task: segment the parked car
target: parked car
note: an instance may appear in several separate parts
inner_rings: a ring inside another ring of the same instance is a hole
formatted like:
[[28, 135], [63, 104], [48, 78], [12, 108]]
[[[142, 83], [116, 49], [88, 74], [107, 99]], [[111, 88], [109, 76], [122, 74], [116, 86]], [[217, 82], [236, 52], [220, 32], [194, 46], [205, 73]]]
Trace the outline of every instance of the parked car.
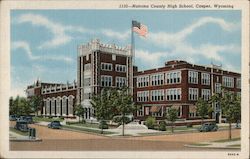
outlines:
[[17, 121], [15, 127], [14, 128], [21, 131], [27, 132], [29, 129], [27, 121], [22, 120], [18, 120], [20, 121]]
[[17, 118], [17, 121], [25, 121], [29, 124], [33, 123], [33, 120], [31, 116], [19, 116], [21, 117]]
[[17, 116], [15, 115], [10, 115], [9, 118], [10, 121], [16, 121], [17, 120]]
[[48, 124], [48, 128], [59, 129], [60, 129], [62, 125], [61, 126], [60, 121], [52, 121], [52, 122]]
[[200, 132], [206, 132], [213, 131], [217, 131], [218, 129], [218, 125], [217, 127], [216, 123], [211, 123], [213, 122], [209, 123], [206, 123], [202, 124], [202, 125], [199, 129]]

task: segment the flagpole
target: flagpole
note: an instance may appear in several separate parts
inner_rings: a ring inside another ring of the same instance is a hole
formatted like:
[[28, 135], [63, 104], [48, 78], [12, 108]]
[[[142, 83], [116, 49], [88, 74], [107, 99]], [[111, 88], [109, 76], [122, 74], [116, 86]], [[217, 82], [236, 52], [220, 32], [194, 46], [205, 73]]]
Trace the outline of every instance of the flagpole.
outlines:
[[133, 21], [132, 19], [131, 28], [131, 55], [132, 55], [130, 63], [131, 71], [131, 76], [130, 74], [131, 80], [131, 86], [132, 90], [131, 91], [131, 95], [133, 95], [133, 68], [135, 59], [134, 46], [134, 42], [135, 44], [134, 40], [134, 36], [133, 25]]
[[134, 36], [133, 25], [133, 21], [131, 24], [131, 46], [132, 60], [132, 64], [134, 65], [135, 58], [134, 47], [135, 47], [134, 44], [135, 44], [134, 40]]

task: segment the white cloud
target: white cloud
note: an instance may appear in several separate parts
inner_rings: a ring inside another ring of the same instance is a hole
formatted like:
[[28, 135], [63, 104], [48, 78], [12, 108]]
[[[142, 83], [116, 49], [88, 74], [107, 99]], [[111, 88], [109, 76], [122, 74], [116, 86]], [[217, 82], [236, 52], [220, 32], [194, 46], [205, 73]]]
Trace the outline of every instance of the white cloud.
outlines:
[[35, 26], [40, 26], [44, 27], [50, 31], [52, 33], [53, 37], [52, 39], [43, 43], [39, 46], [40, 49], [45, 48], [54, 48], [61, 45], [65, 44], [69, 42], [74, 38], [68, 34], [67, 35], [67, 31], [70, 32], [78, 32], [82, 33], [86, 31], [84, 28], [76, 26], [77, 27], [71, 26], [65, 26], [59, 23], [54, 22], [50, 20], [46, 17], [41, 15], [35, 14], [22, 14], [22, 15], [16, 18], [16, 22], [20, 24], [25, 23], [30, 23]]
[[[184, 27], [184, 29], [175, 33], [158, 32], [154, 33], [155, 32], [150, 32], [146, 39], [141, 38], [146, 42], [152, 43], [159, 46], [163, 48], [168, 48], [168, 58], [180, 57], [184, 60], [186, 60], [189, 62], [195, 62], [202, 58], [205, 58], [209, 60], [213, 60], [225, 62], [224, 60], [225, 54], [232, 53], [240, 53], [240, 46], [233, 44], [223, 45], [219, 45], [207, 43], [195, 47], [191, 44], [186, 41], [186, 38], [191, 34], [196, 31], [196, 29], [205, 25], [211, 23], [218, 25], [222, 30], [227, 31], [232, 31], [238, 28], [239, 25], [234, 23], [228, 22], [223, 19], [219, 18], [207, 17], [203, 17], [194, 22], [188, 26]], [[158, 64], [160, 59], [159, 56], [160, 54], [156, 55], [157, 58], [155, 60], [153, 54], [146, 53], [145, 51], [144, 56], [138, 57], [143, 59], [145, 58], [148, 60], [152, 59], [151, 61], [151, 65], [154, 65], [153, 62]], [[148, 55], [150, 58], [145, 57]], [[139, 54], [143, 54], [140, 51]]]
[[144, 50], [135, 50], [135, 55], [136, 59], [138, 59], [149, 66], [153, 68], [162, 66], [164, 64], [160, 63], [160, 59], [166, 56], [167, 56], [168, 53], [166, 52], [153, 52], [149, 53], [151, 52]]
[[103, 29], [101, 32], [102, 34], [108, 37], [114, 38], [122, 40], [124, 40], [128, 39], [131, 33], [130, 32], [130, 31], [123, 32], [119, 32], [108, 29]]
[[22, 49], [23, 49], [31, 61], [32, 60], [46, 60], [59, 61], [63, 61], [67, 63], [69, 63], [73, 62], [73, 59], [69, 58], [70, 57], [60, 56], [50, 56], [52, 55], [48, 56], [49, 55], [45, 56], [37, 56], [33, 55], [30, 47], [29, 43], [25, 41], [14, 41], [13, 43], [12, 41], [11, 47], [13, 50]]

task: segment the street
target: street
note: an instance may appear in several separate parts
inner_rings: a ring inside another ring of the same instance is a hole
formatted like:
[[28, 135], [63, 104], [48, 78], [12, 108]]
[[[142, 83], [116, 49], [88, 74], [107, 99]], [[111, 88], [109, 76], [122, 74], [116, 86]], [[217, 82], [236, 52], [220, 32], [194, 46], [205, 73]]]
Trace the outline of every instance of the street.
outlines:
[[[195, 133], [175, 134], [171, 135], [149, 136], [135, 137], [127, 136], [123, 137], [121, 136], [109, 137], [101, 135], [92, 134], [65, 130], [50, 129], [46, 127], [32, 124], [31, 127], [36, 128], [37, 132], [37, 137], [43, 140], [42, 141], [34, 142], [20, 142], [10, 141], [10, 150], [19, 151], [28, 151], [26, 150], [35, 151], [93, 151], [97, 150], [112, 151], [123, 151], [127, 150], [131, 151], [150, 150], [164, 151], [175, 150], [183, 151], [184, 150], [197, 150], [197, 148], [189, 148], [184, 146], [184, 145], [193, 143], [197, 142], [210, 141], [214, 140], [227, 139], [228, 135], [228, 131], [226, 130], [214, 132], [210, 132], [202, 133], [199, 132]], [[232, 129], [232, 138], [240, 137], [240, 129]], [[218, 150], [216, 149], [198, 149], [201, 150]]]

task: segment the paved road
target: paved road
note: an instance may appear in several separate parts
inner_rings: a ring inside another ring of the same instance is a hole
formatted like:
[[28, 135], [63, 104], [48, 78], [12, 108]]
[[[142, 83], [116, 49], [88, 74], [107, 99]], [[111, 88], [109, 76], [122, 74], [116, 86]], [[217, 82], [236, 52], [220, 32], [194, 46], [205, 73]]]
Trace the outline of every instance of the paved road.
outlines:
[[[38, 137], [42, 139], [42, 142], [10, 142], [10, 150], [21, 151], [33, 150], [36, 151], [40, 150], [43, 151], [74, 151], [85, 150], [89, 151], [94, 150], [128, 150], [132, 151], [149, 150], [167, 151], [168, 150], [196, 150], [198, 149], [184, 147], [185, 144], [189, 144], [195, 142], [207, 141], [220, 139], [227, 138], [228, 131], [224, 131], [207, 133], [194, 133], [180, 134], [157, 136], [131, 137], [108, 137], [104, 136], [85, 133], [76, 132], [64, 130], [60, 130], [50, 129], [46, 127], [37, 125], [31, 125], [31, 127], [36, 128]], [[233, 137], [240, 137], [240, 130], [233, 130]]]

